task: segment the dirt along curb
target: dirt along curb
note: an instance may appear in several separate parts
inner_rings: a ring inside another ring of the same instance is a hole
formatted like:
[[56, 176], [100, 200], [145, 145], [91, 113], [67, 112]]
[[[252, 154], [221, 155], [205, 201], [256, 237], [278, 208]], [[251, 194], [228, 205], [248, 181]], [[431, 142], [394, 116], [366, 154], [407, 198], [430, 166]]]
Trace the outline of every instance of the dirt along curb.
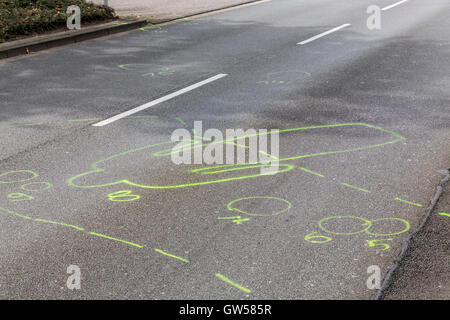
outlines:
[[383, 286], [379, 291], [375, 299], [380, 300], [408, 300], [431, 299], [445, 300], [450, 292], [450, 286], [448, 282], [449, 262], [449, 248], [450, 198], [450, 169], [441, 171], [446, 175], [437, 188], [436, 192], [430, 203], [426, 217], [416, 232], [415, 232], [406, 240], [400, 257], [385, 279]]
[[128, 31], [150, 25], [157, 25], [193, 17], [200, 15], [233, 8], [246, 5], [257, 2], [261, 2], [266, 0], [248, 0], [239, 3], [218, 8], [172, 18], [164, 19], [156, 19], [152, 20], [146, 19], [139, 19], [131, 21], [120, 20], [103, 24], [83, 28], [80, 30], [71, 30], [50, 34], [45, 34], [30, 38], [3, 43], [0, 44], [0, 60], [27, 54], [65, 45], [76, 43], [97, 38]]

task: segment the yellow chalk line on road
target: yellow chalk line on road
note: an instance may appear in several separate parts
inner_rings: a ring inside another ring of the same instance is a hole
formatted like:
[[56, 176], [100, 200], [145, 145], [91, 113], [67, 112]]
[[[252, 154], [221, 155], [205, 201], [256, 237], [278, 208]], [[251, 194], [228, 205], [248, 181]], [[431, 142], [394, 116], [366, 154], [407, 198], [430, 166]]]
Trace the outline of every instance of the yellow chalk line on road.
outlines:
[[235, 287], [242, 291], [247, 292], [245, 293], [249, 293], [253, 292], [251, 290], [240, 285], [232, 281], [223, 275], [219, 273], [217, 273], [216, 276], [217, 277], [227, 283], [230, 284]]
[[[85, 229], [81, 227], [73, 225], [55, 221], [39, 218], [34, 218], [22, 215], [18, 213], [8, 209], [0, 207], [0, 211], [22, 218], [22, 219], [31, 220], [38, 222], [52, 224], [70, 228], [80, 231], [85, 231]], [[88, 234], [97, 236], [101, 237], [118, 242], [124, 243], [133, 246], [140, 248], [143, 248], [143, 246], [138, 244], [105, 235], [93, 232], [88, 232]]]
[[182, 125], [185, 126], [187, 126], [186, 122], [182, 119], [179, 117], [174, 118]]
[[424, 205], [416, 203], [402, 199], [397, 197], [396, 199], [395, 197], [395, 200], [405, 203], [419, 207], [421, 207]]
[[186, 263], [189, 263], [189, 260], [185, 259], [175, 255], [171, 254], [170, 254], [159, 249], [156, 249], [155, 247], [154, 251], [155, 251], [169, 257], [180, 260]]
[[301, 167], [297, 168], [303, 171], [317, 176], [320, 177], [324, 178], [325, 176], [321, 174], [305, 168]]
[[116, 241], [140, 248], [144, 248], [142, 247], [144, 246], [136, 244], [131, 242], [116, 238], [112, 237], [106, 235], [93, 232], [89, 232], [90, 235], [92, 235], [104, 238], [111, 240]]
[[[339, 183], [342, 185], [359, 191], [367, 193], [370, 193], [370, 191], [366, 189], [358, 187], [355, 186], [347, 183]], [[396, 197], [395, 200], [398, 201], [415, 206], [419, 207], [423, 207], [423, 205], [421, 204], [405, 200], [398, 197]], [[306, 168], [300, 167], [298, 167], [298, 169], [311, 174], [324, 178], [325, 176], [317, 172], [315, 172]]]
[[342, 185], [353, 189], [356, 190], [367, 193], [370, 193], [370, 191], [366, 189], [354, 186], [350, 184], [344, 183], [339, 183]]
[[[16, 216], [23, 219], [30, 220], [43, 223], [52, 224], [69, 228], [75, 229], [75, 230], [84, 232], [90, 235], [95, 236], [125, 244], [139, 248], [144, 248], [144, 246], [128, 241], [96, 232], [88, 232], [83, 228], [78, 226], [56, 221], [39, 218], [34, 218], [20, 214], [14, 211], [4, 208], [0, 207], [0, 211], [6, 213]], [[170, 254], [159, 249], [153, 249], [157, 252], [169, 257], [177, 259], [182, 261], [189, 264], [189, 260]]]

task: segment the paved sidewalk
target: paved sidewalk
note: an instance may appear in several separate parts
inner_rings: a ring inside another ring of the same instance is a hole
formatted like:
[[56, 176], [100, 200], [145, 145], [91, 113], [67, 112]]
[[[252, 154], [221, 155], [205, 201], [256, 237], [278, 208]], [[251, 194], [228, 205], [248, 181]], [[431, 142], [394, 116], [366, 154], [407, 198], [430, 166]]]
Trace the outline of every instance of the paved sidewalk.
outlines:
[[[117, 14], [122, 18], [135, 17], [155, 19], [170, 19], [216, 9], [222, 8], [228, 6], [249, 2], [248, 0], [181, 0], [108, 0], [108, 4], [115, 9]], [[92, 0], [92, 2], [99, 4], [103, 4], [105, 0]]]

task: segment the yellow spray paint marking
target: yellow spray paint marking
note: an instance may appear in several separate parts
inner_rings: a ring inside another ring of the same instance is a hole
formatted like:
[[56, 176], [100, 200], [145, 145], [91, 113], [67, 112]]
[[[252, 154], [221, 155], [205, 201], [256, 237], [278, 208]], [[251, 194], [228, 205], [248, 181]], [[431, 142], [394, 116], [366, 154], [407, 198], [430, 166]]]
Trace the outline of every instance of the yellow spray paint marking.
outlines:
[[391, 247], [388, 244], [384, 243], [377, 243], [375, 242], [386, 241], [391, 241], [394, 239], [378, 239], [374, 240], [367, 240], [368, 243], [370, 247], [383, 246], [383, 249], [380, 250], [387, 250]]
[[[320, 220], [319, 219], [318, 225], [321, 230], [327, 233], [329, 233], [335, 235], [340, 235], [345, 236], [354, 235], [365, 232], [366, 231], [371, 228], [372, 223], [368, 220], [360, 217], [354, 216], [330, 216], [332, 217], [327, 217]], [[328, 221], [329, 220], [333, 220], [336, 219], [353, 219], [358, 221], [361, 228], [360, 230], [352, 232], [335, 232], [328, 229], [323, 226], [324, 222]]]
[[372, 228], [373, 224], [379, 221], [398, 221], [402, 223], [405, 227], [401, 231], [390, 233], [383, 234], [381, 233], [373, 233], [368, 230], [365, 231], [366, 234], [376, 236], [389, 236], [398, 235], [406, 232], [410, 230], [410, 226], [409, 222], [403, 219], [399, 218], [378, 218], [380, 219], [376, 219], [369, 221], [371, 222], [371, 226]]
[[397, 197], [396, 199], [395, 197], [395, 200], [405, 203], [419, 207], [421, 207], [424, 205], [416, 203], [405, 200]]
[[[287, 211], [292, 207], [292, 204], [288, 201], [287, 200], [275, 197], [265, 196], [251, 196], [253, 197], [248, 197], [236, 199], [232, 201], [227, 204], [227, 209], [231, 211], [235, 211], [244, 214], [251, 216], [273, 216], [278, 215]], [[267, 199], [274, 200], [276, 201], [285, 203], [287, 205], [284, 209], [277, 211], [273, 213], [253, 213], [242, 210], [236, 207], [235, 208], [236, 203], [247, 200], [253, 200], [255, 199]]]
[[[0, 174], [0, 184], [5, 184], [14, 183], [23, 182], [27, 181], [32, 180], [38, 177], [39, 175], [33, 171], [29, 170], [13, 170], [15, 171], [10, 171]], [[31, 175], [27, 178], [17, 179], [17, 178], [14, 180], [2, 180], [9, 175], [13, 176], [16, 174], [21, 174], [25, 173], [28, 175]]]
[[[349, 236], [358, 234], [363, 233], [374, 236], [392, 236], [401, 234], [408, 231], [410, 228], [409, 222], [403, 219], [399, 218], [381, 218], [372, 220], [368, 220], [360, 217], [354, 216], [331, 216], [333, 217], [322, 218], [318, 223], [319, 228], [323, 231], [334, 235], [345, 236]], [[333, 220], [334, 219], [353, 219], [360, 222], [360, 230], [355, 231], [351, 232], [336, 232], [326, 228], [323, 225], [323, 223], [329, 220]], [[404, 224], [405, 226], [403, 230], [396, 232], [381, 234], [383, 233], [375, 233], [369, 231], [375, 223], [381, 221], [398, 221]], [[322, 243], [326, 243], [332, 240], [332, 238], [318, 234], [316, 231], [305, 236], [304, 240], [313, 243], [321, 244]], [[383, 248], [380, 250], [388, 250], [390, 247], [390, 245], [386, 243], [377, 243], [383, 241], [394, 241], [390, 238], [388, 239], [383, 239], [367, 240], [368, 245], [371, 247], [376, 247], [380, 246]]]
[[[263, 173], [245, 175], [226, 178], [203, 181], [198, 181], [195, 175], [192, 175], [193, 182], [170, 185], [147, 185], [134, 182], [124, 179], [118, 180], [108, 183], [96, 185], [79, 185], [75, 181], [88, 175], [104, 172], [106, 171], [99, 166], [102, 164], [120, 157], [128, 156], [137, 152], [147, 150], [151, 148], [171, 144], [175, 144], [171, 141], [150, 145], [116, 154], [96, 162], [91, 166], [91, 170], [84, 172], [70, 178], [67, 182], [69, 186], [77, 188], [83, 188], [87, 189], [104, 187], [119, 184], [127, 184], [131, 186], [147, 189], [171, 189], [213, 184], [240, 180], [254, 178], [266, 177], [267, 175]], [[294, 128], [279, 130], [278, 133], [286, 133], [299, 132], [312, 129], [329, 128], [336, 128], [350, 126], [360, 126], [380, 131], [392, 135], [395, 139], [383, 143], [341, 150], [327, 151], [281, 158], [278, 160], [279, 162], [300, 159], [317, 156], [332, 155], [349, 152], [367, 150], [396, 143], [406, 139], [394, 132], [378, 127], [363, 123], [345, 123], [341, 124], [314, 126]], [[193, 147], [194, 149], [201, 148], [208, 145], [222, 143], [232, 143], [239, 139], [249, 138], [254, 136], [274, 134], [271, 132], [259, 133], [222, 140], [211, 143], [201, 144], [200, 143]], [[180, 152], [180, 148], [174, 148], [172, 149], [153, 153], [153, 156], [169, 156], [173, 153]], [[293, 169], [295, 165], [289, 164], [277, 164], [277, 168], [282, 167], [276, 172], [279, 174], [287, 172]], [[219, 167], [223, 168], [233, 170], [246, 164], [238, 164], [234, 165], [225, 165]], [[261, 162], [261, 166], [268, 166], [268, 165]], [[220, 173], [227, 172], [222, 170]], [[190, 144], [188, 148], [192, 148]], [[194, 172], [191, 169], [190, 173]], [[276, 167], [272, 165], [269, 167]]]
[[144, 248], [142, 247], [144, 246], [136, 244], [131, 242], [116, 238], [102, 234], [93, 232], [89, 232], [90, 235], [92, 235], [104, 238], [111, 240], [112, 240], [123, 243], [140, 248]]
[[12, 194], [8, 194], [7, 197], [11, 201], [13, 202], [28, 201], [34, 200], [34, 197], [31, 196], [23, 193], [10, 193]]
[[147, 24], [151, 26], [149, 26], [140, 28], [138, 29], [143, 31], [160, 32], [167, 32], [167, 30], [163, 30], [161, 27], [161, 26], [165, 26], [166, 24], [155, 25], [149, 21], [148, 20]]
[[[193, 139], [194, 137], [194, 141], [212, 141], [212, 139], [203, 137], [196, 136], [195, 133], [195, 129], [192, 129], [192, 130], [194, 134]], [[193, 143], [192, 145], [194, 145]]]
[[341, 183], [341, 185], [357, 190], [362, 192], [369, 193], [370, 193], [370, 191], [366, 189], [358, 187], [345, 183]]
[[[74, 229], [78, 231], [84, 232], [85, 230], [84, 228], [77, 226], [60, 222], [38, 218], [34, 218], [22, 215], [16, 212], [0, 207], [0, 212], [2, 212], [10, 214], [19, 217], [23, 219], [35, 221], [36, 222], [52, 224], [56, 225], [70, 228]], [[118, 242], [123, 243], [139, 248], [143, 248], [143, 246], [141, 245], [120, 239], [108, 236], [103, 234], [92, 232], [88, 232], [88, 234], [104, 238]]]
[[174, 118], [181, 124], [184, 126], [187, 126], [186, 122], [182, 119], [179, 117]]
[[166, 67], [165, 66], [164, 71], [154, 72], [149, 72], [141, 75], [144, 77], [149, 76], [154, 77], [155, 75], [160, 76], [167, 76], [172, 75], [176, 72], [172, 70]]
[[159, 249], [154, 249], [154, 251], [155, 251], [169, 257], [180, 260], [186, 263], [189, 263], [189, 260], [176, 256], [172, 254], [170, 254]]
[[23, 215], [20, 214], [10, 210], [3, 208], [0, 207], [0, 211], [13, 215], [14, 215], [21, 218], [28, 220], [32, 220], [33, 218]]
[[140, 199], [140, 195], [132, 194], [132, 191], [130, 190], [122, 190], [120, 191], [114, 192], [107, 195], [108, 199], [108, 200], [116, 202], [127, 202], [134, 201]]
[[[35, 192], [44, 191], [50, 189], [52, 186], [52, 184], [48, 182], [31, 182], [33, 183], [28, 183], [21, 186], [20, 189], [24, 190], [25, 191]], [[36, 188], [36, 186], [41, 186], [43, 187]]]
[[317, 176], [320, 177], [324, 178], [324, 175], [321, 174], [305, 168], [301, 167], [297, 168], [303, 171]]
[[450, 213], [440, 212], [439, 215], [450, 217]]
[[34, 219], [33, 220], [35, 221], [45, 223], [53, 224], [58, 225], [75, 229], [80, 231], [84, 231], [85, 230], [84, 228], [73, 225], [68, 224], [60, 222], [38, 218]]
[[135, 64], [122, 64], [117, 66], [120, 68], [126, 70], [130, 70], [128, 66], [133, 65]]
[[[279, 158], [273, 155], [261, 150], [258, 151], [258, 152], [270, 158], [275, 160], [279, 160]], [[236, 144], [236, 146], [238, 146], [247, 148], [247, 146]]]
[[[224, 169], [212, 171], [207, 171], [213, 169], [216, 167], [213, 167], [203, 168], [191, 170], [191, 172], [195, 173], [199, 173], [205, 175], [211, 174], [215, 174], [229, 172], [242, 170], [258, 168], [263, 167], [259, 164], [254, 164], [256, 165], [241, 166], [232, 168], [226, 167]], [[222, 168], [224, 167], [220, 166], [215, 168]]]
[[[312, 243], [323, 244], [321, 243], [326, 243], [332, 240], [332, 238], [327, 236], [319, 235], [318, 232], [313, 232], [305, 236], [304, 240]], [[313, 240], [316, 239], [318, 240]]]
[[249, 293], [253, 292], [251, 290], [240, 285], [232, 281], [223, 275], [218, 273], [217, 272], [216, 277], [217, 277], [227, 283], [230, 284], [235, 287], [242, 291], [247, 292], [245, 293]]
[[[399, 218], [382, 218], [371, 220], [366, 219], [361, 217], [353, 216], [333, 216], [320, 219], [318, 223], [319, 228], [323, 231], [334, 235], [347, 236], [363, 233], [374, 236], [389, 236], [398, 235], [407, 232], [410, 228], [409, 222], [403, 219]], [[351, 232], [336, 232], [324, 227], [324, 222], [331, 220], [340, 220], [342, 219], [352, 219], [358, 221], [360, 226], [360, 230], [355, 231]], [[402, 223], [405, 227], [401, 231], [389, 233], [381, 234], [383, 233], [375, 233], [368, 231], [373, 227], [374, 223], [378, 222], [381, 221], [398, 221]]]
[[251, 219], [249, 218], [244, 218], [243, 220], [241, 216], [235, 216], [233, 217], [219, 217], [216, 219], [220, 220], [224, 220], [231, 219], [229, 220], [233, 219], [232, 222], [235, 223], [239, 225], [246, 221], [248, 221]]

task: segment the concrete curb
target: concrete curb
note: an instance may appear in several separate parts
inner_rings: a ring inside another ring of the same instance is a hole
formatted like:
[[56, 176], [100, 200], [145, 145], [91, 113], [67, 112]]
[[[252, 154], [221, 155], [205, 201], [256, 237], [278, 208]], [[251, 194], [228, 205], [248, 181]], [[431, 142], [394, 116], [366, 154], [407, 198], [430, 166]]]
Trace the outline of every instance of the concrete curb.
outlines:
[[19, 40], [0, 44], [0, 59], [10, 58], [21, 55], [25, 55], [31, 52], [35, 52], [69, 44], [75, 43], [100, 37], [127, 31], [145, 26], [149, 23], [144, 19], [126, 23], [128, 24], [117, 24], [113, 22], [108, 23], [97, 26], [90, 27], [80, 30], [74, 30], [39, 36], [27, 39]]
[[433, 196], [430, 200], [430, 203], [427, 209], [426, 215], [419, 226], [411, 235], [404, 239], [401, 252], [395, 261], [393, 266], [389, 270], [385, 276], [382, 283], [381, 288], [377, 291], [376, 295], [371, 300], [382, 300], [384, 296], [384, 293], [390, 285], [393, 274], [398, 270], [401, 260], [406, 256], [406, 252], [411, 241], [417, 234], [423, 230], [431, 215], [435, 209], [440, 198], [446, 185], [450, 180], [450, 169], [439, 171], [446, 176], [439, 183]]
[[245, 5], [264, 0], [248, 0], [241, 3], [218, 8], [169, 19], [157, 19], [153, 20], [145, 19], [141, 19], [124, 23], [112, 22], [96, 26], [88, 27], [81, 30], [72, 30], [20, 40], [13, 41], [0, 44], [0, 60], [27, 54], [52, 48], [84, 41], [141, 28], [150, 24], [156, 25], [170, 22], [213, 12], [228, 9]]

